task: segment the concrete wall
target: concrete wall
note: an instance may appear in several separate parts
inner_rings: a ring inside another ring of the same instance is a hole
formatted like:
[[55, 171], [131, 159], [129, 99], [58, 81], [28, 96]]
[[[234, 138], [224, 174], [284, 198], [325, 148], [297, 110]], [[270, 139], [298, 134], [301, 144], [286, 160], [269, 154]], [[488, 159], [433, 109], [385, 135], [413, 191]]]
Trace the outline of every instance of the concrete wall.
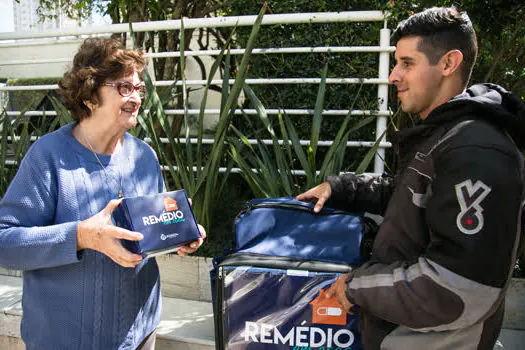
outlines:
[[211, 292], [209, 272], [212, 268], [212, 258], [196, 257], [183, 257], [176, 255], [163, 255], [156, 258], [160, 269], [162, 292], [163, 296], [167, 297], [178, 298], [201, 301], [211, 301]]
[[0, 50], [0, 61], [13, 61], [63, 58], [68, 59], [68, 62], [53, 63], [33, 64], [0, 65], [0, 78], [26, 78], [49, 77], [61, 77], [63, 74], [68, 64], [72, 62], [73, 57], [82, 41], [75, 38], [75, 40], [66, 40], [54, 41], [44, 40], [38, 43], [34, 42], [21, 46], [3, 46]]

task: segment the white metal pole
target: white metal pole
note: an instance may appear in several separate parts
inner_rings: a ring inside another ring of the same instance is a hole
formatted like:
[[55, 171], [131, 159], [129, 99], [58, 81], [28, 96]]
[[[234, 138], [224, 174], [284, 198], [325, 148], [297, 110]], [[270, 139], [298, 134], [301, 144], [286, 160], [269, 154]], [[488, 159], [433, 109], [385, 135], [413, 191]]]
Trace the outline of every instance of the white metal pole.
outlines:
[[[299, 13], [277, 14], [271, 14], [265, 15], [262, 21], [262, 25], [311, 23], [344, 22], [359, 22], [380, 21], [385, 19], [386, 13], [379, 11], [344, 11], [340, 12]], [[20, 32], [0, 33], [0, 40], [25, 39], [30, 39], [46, 37], [56, 37], [70, 35], [74, 36], [94, 34], [120, 33], [129, 31], [129, 23], [116, 24], [89, 27], [65, 28], [57, 29], [40, 32]], [[184, 18], [184, 25], [185, 29], [205, 27], [223, 27], [250, 26], [254, 24], [257, 16], [253, 15], [246, 16], [231, 16], [204, 18]], [[133, 23], [133, 31], [136, 32], [166, 30], [177, 30], [181, 28], [181, 20], [164, 20], [166, 21], [144, 22], [139, 22]]]
[[[300, 47], [270, 48], [261, 48], [252, 50], [252, 54], [269, 54], [300, 53], [324, 53], [347, 52], [354, 52], [358, 53], [363, 52], [381, 52], [386, 49], [376, 46], [362, 46], [360, 47]], [[16, 60], [0, 61], [0, 66], [13, 65], [44, 64], [53, 63], [67, 63], [71, 62], [71, 57], [67, 57], [65, 58], [56, 58]], [[219, 55], [222, 50], [197, 50], [193, 51], [185, 51], [184, 54], [186, 57], [193, 56], [208, 56]], [[152, 58], [180, 57], [180, 51], [173, 51], [169, 52], [147, 53], [144, 56]], [[231, 49], [229, 53], [232, 55], [243, 55], [246, 49]], [[15, 45], [8, 46], [0, 44], [0, 49], [7, 47], [20, 47], [25, 45], [18, 43]], [[387, 52], [392, 52], [393, 48], [387, 48]]]
[[[353, 116], [389, 116], [389, 111], [359, 110], [323, 110], [322, 112], [323, 116], [333, 116], [346, 117], [349, 113]], [[289, 115], [313, 115], [315, 111], [314, 109], [265, 109], [266, 113], [269, 115], [275, 115], [283, 113]], [[7, 115], [14, 117], [21, 115], [28, 116], [55, 116], [58, 114], [53, 110], [42, 111], [28, 110], [24, 112], [18, 111], [6, 111]], [[182, 115], [186, 114], [193, 115], [201, 115], [201, 109], [189, 109], [186, 111], [183, 109], [165, 109], [164, 112], [167, 115]], [[258, 115], [259, 111], [255, 109], [236, 109], [232, 111], [237, 115]], [[220, 109], [212, 109], [211, 108], [202, 110], [204, 115], [220, 115]], [[149, 109], [145, 109], [144, 112], [149, 114]]]
[[[275, 84], [319, 84], [322, 80], [319, 78], [257, 78], [253, 79], [246, 79], [244, 83], [248, 85]], [[368, 78], [366, 79], [361, 78], [326, 78], [326, 84], [389, 84], [387, 79]], [[58, 84], [50, 84], [48, 85], [34, 85], [4, 86], [0, 87], [0, 91], [40, 90], [58, 90]], [[154, 86], [170, 86], [174, 84], [177, 86], [182, 86], [182, 81], [164, 80], [154, 82]], [[201, 85], [205, 86], [207, 84], [207, 80], [185, 80], [185, 85]], [[220, 79], [213, 79], [209, 82], [213, 85], [221, 85], [224, 81]], [[230, 85], [234, 85], [235, 79], [229, 79], [228, 82]]]
[[[389, 71], [389, 52], [381, 52], [379, 55], [379, 80], [384, 81], [388, 81]], [[378, 89], [379, 111], [382, 112], [388, 112], [388, 82], [378, 84]], [[374, 167], [374, 173], [383, 173], [384, 169], [384, 165], [383, 161], [385, 156], [385, 149], [381, 146], [376, 153]], [[376, 139], [380, 138], [386, 130], [388, 117], [378, 115], [376, 125]], [[380, 47], [390, 47], [390, 29], [386, 28], [380, 29]], [[383, 144], [386, 140], [381, 140]]]

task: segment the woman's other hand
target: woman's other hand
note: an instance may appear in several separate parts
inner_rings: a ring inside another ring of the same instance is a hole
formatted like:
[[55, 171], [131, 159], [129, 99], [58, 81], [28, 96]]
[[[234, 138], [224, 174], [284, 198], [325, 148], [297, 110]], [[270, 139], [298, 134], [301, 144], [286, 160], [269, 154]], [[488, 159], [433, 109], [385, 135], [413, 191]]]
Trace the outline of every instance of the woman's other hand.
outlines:
[[[182, 246], [177, 250], [177, 254], [181, 256], [185, 256], [189, 254], [191, 254], [198, 250], [203, 243], [205, 238], [206, 238], [206, 232], [203, 226], [199, 224], [198, 223], [198, 227], [200, 232], [201, 238], [195, 241], [190, 242], [188, 245]], [[188, 197], [188, 201], [190, 205], [191, 207], [192, 205], [192, 199]]]
[[201, 238], [195, 241], [190, 242], [188, 245], [182, 246], [177, 250], [177, 254], [181, 256], [187, 256], [185, 255], [191, 254], [198, 250], [201, 245], [202, 245], [204, 240], [206, 237], [206, 232], [203, 226], [199, 224], [198, 223], [198, 227], [200, 232]]
[[141, 255], [131, 253], [121, 245], [120, 239], [124, 239], [136, 241], [143, 239], [143, 234], [127, 230], [113, 225], [111, 219], [111, 215], [122, 199], [117, 200], [111, 200], [105, 208], [93, 216], [79, 223], [77, 227], [77, 250], [88, 249], [94, 250], [106, 255], [116, 263], [124, 267], [133, 267], [140, 263], [143, 259]]

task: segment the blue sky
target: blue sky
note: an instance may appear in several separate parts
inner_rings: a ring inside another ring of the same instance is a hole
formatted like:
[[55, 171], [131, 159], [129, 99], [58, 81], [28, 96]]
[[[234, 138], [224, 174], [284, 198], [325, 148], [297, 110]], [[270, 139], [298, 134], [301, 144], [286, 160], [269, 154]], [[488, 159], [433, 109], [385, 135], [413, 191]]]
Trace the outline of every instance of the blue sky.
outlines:
[[13, 11], [13, 0], [0, 0], [0, 32], [9, 32], [14, 30]]

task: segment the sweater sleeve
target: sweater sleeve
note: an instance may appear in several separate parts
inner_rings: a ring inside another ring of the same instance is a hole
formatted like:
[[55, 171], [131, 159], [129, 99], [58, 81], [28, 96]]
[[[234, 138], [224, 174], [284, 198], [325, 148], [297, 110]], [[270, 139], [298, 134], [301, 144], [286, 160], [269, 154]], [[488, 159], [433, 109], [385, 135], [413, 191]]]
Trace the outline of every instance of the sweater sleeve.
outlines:
[[356, 269], [347, 281], [346, 290], [347, 297], [361, 308], [387, 321], [420, 331], [437, 331], [452, 330], [469, 326], [482, 320], [501, 302], [505, 285], [513, 268], [513, 259], [520, 233], [518, 226], [522, 192], [521, 177], [515, 156], [493, 148], [465, 146], [445, 151], [435, 161], [436, 176], [432, 184], [432, 196], [428, 199], [425, 216], [429, 231], [429, 243], [422, 255], [410, 261], [394, 261], [387, 264], [371, 261]]
[[390, 176], [385, 174], [380, 176], [365, 175], [367, 174], [357, 175], [348, 173], [337, 176], [331, 176], [326, 179], [331, 187], [332, 193], [331, 200], [334, 205], [352, 210], [365, 211], [370, 213], [383, 215], [392, 193], [394, 186], [394, 179]]
[[39, 166], [46, 161], [33, 146], [21, 163], [18, 171], [0, 202], [0, 266], [10, 269], [23, 270], [28, 270], [51, 267], [73, 263], [79, 261], [76, 248], [77, 244], [77, 221], [57, 224], [53, 224], [57, 202], [56, 190], [53, 190], [53, 178], [56, 178], [56, 174]]

